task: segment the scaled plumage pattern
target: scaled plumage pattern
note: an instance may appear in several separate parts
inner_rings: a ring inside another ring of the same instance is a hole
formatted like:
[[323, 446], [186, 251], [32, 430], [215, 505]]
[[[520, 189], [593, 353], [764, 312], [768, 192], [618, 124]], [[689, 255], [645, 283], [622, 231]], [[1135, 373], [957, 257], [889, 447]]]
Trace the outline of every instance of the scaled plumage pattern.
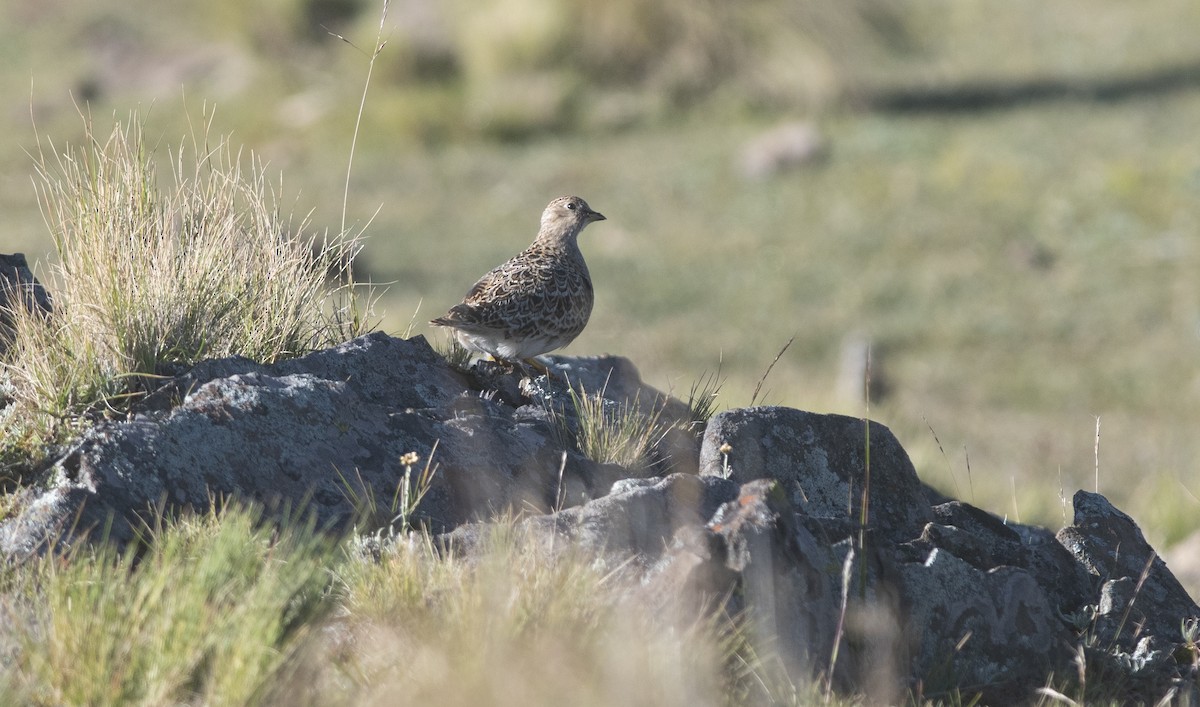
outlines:
[[589, 223], [606, 219], [603, 215], [591, 209], [583, 199], [575, 196], [564, 196], [554, 200], [544, 210], [538, 235], [528, 248], [483, 276], [469, 291], [462, 302], [429, 323], [452, 329], [459, 342], [469, 350], [505, 360], [524, 360], [544, 369], [531, 358], [567, 345], [581, 333], [588, 322], [594, 300], [591, 278], [578, 243], [578, 235]]

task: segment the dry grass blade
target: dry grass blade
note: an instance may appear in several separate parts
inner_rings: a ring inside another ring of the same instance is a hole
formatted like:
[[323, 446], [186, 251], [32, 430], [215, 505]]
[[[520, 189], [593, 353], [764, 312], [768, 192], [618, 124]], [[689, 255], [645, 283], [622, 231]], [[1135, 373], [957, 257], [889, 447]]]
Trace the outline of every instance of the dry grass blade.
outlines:
[[757, 402], [764, 383], [774, 367], [779, 361], [794, 341], [795, 337], [794, 334], [783, 346], [769, 365], [757, 382], [750, 400], [749, 407], [754, 407]]

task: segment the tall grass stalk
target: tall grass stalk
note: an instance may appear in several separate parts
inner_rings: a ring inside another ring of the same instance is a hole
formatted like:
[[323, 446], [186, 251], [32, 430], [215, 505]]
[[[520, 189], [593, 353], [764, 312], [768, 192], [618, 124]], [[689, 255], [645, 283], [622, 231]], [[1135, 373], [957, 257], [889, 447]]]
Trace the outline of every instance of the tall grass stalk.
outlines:
[[[360, 132], [368, 94], [376, 60], [388, 43], [383, 38], [387, 17], [389, 4], [388, 0], [383, 0], [380, 17], [380, 22], [376, 36], [373, 50], [368, 56], [368, 64], [351, 139], [344, 186], [341, 225], [342, 232], [347, 232], [346, 224], [349, 200], [350, 185], [355, 153]], [[335, 37], [352, 47], [362, 52], [355, 44], [340, 34], [330, 33]]]
[[[102, 408], [124, 408], [128, 397], [152, 387], [157, 376], [172, 375], [205, 358], [239, 354], [265, 363], [299, 355], [366, 333], [365, 308], [348, 269], [361, 244], [355, 236], [304, 236], [308, 221], [285, 214], [280, 205], [282, 183], [268, 181], [264, 164], [211, 134], [211, 113], [201, 132], [168, 152], [162, 176], [138, 117], [116, 124], [106, 139], [96, 136], [89, 120], [85, 145], [60, 150], [41, 137], [35, 159], [39, 202], [59, 259], [48, 278], [55, 308], [50, 315], [17, 310], [9, 355], [0, 364], [13, 386], [21, 426], [6, 425], [3, 445], [57, 441], [82, 417]], [[326, 284], [331, 272], [338, 275], [339, 286]]]

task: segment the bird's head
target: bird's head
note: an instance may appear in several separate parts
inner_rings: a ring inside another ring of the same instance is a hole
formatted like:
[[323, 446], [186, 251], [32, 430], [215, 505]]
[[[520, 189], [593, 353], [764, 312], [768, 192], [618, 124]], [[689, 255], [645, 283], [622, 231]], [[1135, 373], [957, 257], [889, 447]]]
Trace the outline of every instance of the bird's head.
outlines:
[[547, 206], [542, 215], [540, 235], [560, 238], [576, 235], [589, 223], [607, 219], [604, 215], [590, 208], [586, 201], [576, 196], [564, 196], [556, 199]]

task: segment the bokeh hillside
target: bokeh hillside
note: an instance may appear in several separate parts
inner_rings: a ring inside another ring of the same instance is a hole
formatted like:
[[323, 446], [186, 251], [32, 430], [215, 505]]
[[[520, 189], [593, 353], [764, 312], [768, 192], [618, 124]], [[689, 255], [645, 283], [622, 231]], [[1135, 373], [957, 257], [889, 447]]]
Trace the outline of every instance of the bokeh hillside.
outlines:
[[[926, 482], [992, 511], [1057, 526], [1071, 516], [1060, 496], [1096, 486], [1141, 522], [1156, 543], [1176, 541], [1200, 526], [1200, 130], [1200, 4], [1187, 0], [966, 3], [943, 0], [825, 2], [674, 0], [393, 0], [388, 7], [348, 189], [347, 227], [366, 231], [360, 271], [388, 287], [377, 308], [384, 330], [442, 336], [423, 323], [455, 302], [478, 275], [528, 244], [544, 203], [563, 193], [580, 194], [610, 219], [587, 230], [583, 243], [598, 291], [593, 321], [567, 353], [619, 353], [635, 360], [648, 383], [685, 395], [696, 380], [720, 370], [723, 406], [745, 405], [776, 354], [793, 337], [757, 401], [874, 417], [896, 431]], [[61, 145], [82, 139], [85, 118], [103, 127], [136, 111], [162, 155], [207, 120], [282, 173], [287, 202], [320, 229], [340, 230], [351, 138], [383, 6], [363, 0], [152, 2], [145, 0], [0, 0], [0, 211], [6, 216], [0, 251], [24, 251], [44, 269], [52, 254], [30, 179], [38, 138]], [[741, 166], [747, 144], [790, 121], [806, 123], [821, 140], [819, 156], [792, 168], [748, 179]], [[873, 400], [869, 409], [853, 392], [861, 341], [873, 348]]]

